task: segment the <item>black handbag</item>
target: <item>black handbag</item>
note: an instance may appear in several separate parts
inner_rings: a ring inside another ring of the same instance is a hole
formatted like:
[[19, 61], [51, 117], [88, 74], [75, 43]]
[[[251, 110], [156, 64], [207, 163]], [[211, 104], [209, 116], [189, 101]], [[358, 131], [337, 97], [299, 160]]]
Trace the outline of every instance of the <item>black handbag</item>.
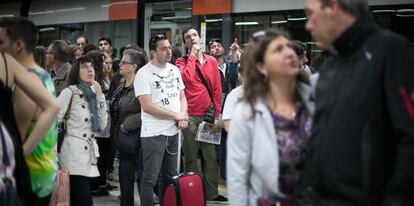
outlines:
[[68, 121], [71, 108], [72, 101], [73, 97], [73, 91], [70, 100], [69, 105], [63, 118], [61, 123], [59, 124], [58, 131], [57, 148], [58, 153], [60, 153], [61, 146], [62, 146], [67, 129], [67, 121]]
[[20, 206], [22, 205], [18, 196], [17, 191], [13, 184], [13, 177], [12, 172], [10, 168], [7, 168], [8, 167], [10, 167], [10, 159], [9, 159], [6, 147], [6, 143], [4, 139], [3, 130], [0, 123], [0, 137], [1, 139], [3, 156], [2, 161], [4, 166], [6, 166], [6, 174], [4, 178], [3, 176], [0, 181], [0, 205], [15, 206]]
[[140, 143], [139, 145], [140, 136], [140, 132], [138, 128], [137, 130], [133, 130], [127, 133], [125, 133], [120, 130], [118, 131], [117, 144], [116, 142], [117, 149], [121, 152], [123, 152], [131, 154], [135, 154], [139, 151]]
[[196, 65], [195, 69], [197, 73], [200, 78], [202, 83], [206, 88], [208, 92], [209, 96], [211, 100], [211, 103], [205, 115], [204, 116], [203, 121], [210, 123], [214, 123], [215, 119], [215, 114], [214, 116], [215, 111], [215, 107], [213, 98], [212, 93], [209, 87], [208, 86], [207, 82], [201, 72], [197, 65]]

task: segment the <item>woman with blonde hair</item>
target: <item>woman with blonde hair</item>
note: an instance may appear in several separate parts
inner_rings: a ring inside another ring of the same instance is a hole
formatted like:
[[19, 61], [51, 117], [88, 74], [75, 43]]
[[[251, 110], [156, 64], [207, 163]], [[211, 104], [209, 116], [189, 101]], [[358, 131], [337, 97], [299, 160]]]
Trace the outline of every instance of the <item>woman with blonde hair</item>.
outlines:
[[246, 55], [247, 59], [244, 70], [244, 96], [234, 111], [235, 115], [230, 123], [229, 138], [228, 137], [227, 175], [230, 206], [251, 206], [259, 204], [262, 200], [279, 202], [283, 205], [293, 205], [292, 197], [301, 172], [301, 167], [304, 157], [304, 147], [310, 135], [311, 116], [313, 111], [313, 106], [309, 100], [310, 88], [299, 80], [299, 65], [298, 58], [291, 47], [288, 35], [280, 30], [269, 30], [249, 49], [250, 55]]

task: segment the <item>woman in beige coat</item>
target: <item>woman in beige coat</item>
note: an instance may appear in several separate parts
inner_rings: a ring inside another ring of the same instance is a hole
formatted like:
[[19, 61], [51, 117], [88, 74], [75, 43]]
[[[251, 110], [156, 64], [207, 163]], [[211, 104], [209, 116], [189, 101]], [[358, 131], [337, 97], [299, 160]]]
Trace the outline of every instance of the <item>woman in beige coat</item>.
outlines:
[[65, 115], [67, 115], [67, 130], [61, 148], [59, 156], [62, 167], [70, 172], [71, 202], [72, 205], [87, 205], [89, 206], [93, 204], [90, 190], [88, 177], [95, 177], [100, 176], [97, 167], [97, 157], [99, 157], [99, 153], [94, 134], [100, 133], [105, 127], [107, 123], [107, 110], [104, 96], [100, 85], [94, 80], [95, 74], [92, 61], [89, 57], [84, 56], [76, 60], [69, 74], [69, 87], [64, 89], [58, 98], [61, 108], [58, 117], [58, 122], [61, 123]]

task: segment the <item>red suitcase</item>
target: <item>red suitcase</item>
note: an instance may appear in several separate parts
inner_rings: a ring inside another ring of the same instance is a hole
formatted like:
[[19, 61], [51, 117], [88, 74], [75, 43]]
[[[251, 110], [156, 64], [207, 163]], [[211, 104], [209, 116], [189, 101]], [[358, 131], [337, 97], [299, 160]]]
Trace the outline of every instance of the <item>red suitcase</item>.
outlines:
[[163, 202], [162, 206], [205, 206], [206, 202], [204, 196], [203, 185], [201, 177], [197, 174], [192, 172], [184, 173], [179, 175], [172, 178], [170, 184], [166, 188], [164, 195]]

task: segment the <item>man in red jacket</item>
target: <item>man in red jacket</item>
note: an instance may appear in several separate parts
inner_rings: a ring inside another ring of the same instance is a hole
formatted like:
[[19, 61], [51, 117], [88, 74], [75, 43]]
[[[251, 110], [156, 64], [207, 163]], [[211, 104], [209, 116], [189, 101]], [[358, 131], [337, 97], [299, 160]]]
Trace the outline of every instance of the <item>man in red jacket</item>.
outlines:
[[[215, 126], [217, 126], [221, 105], [222, 94], [221, 87], [221, 81], [217, 63], [215, 58], [204, 53], [201, 49], [201, 42], [198, 32], [195, 27], [188, 27], [183, 32], [183, 39], [187, 52], [186, 56], [177, 59], [176, 64], [180, 70], [185, 87], [185, 93], [188, 104], [189, 124], [187, 128], [183, 130], [184, 139], [183, 148], [183, 152], [185, 156], [185, 166], [186, 171], [198, 172], [197, 160], [199, 148], [201, 149], [204, 166], [203, 171], [204, 187], [206, 200], [217, 201], [227, 201], [227, 199], [218, 194], [218, 168], [216, 152], [214, 144], [195, 141], [195, 138], [199, 124], [203, 121], [204, 116], [208, 110], [212, 100], [215, 107]], [[197, 73], [196, 66], [200, 70], [202, 75], [208, 85], [204, 86], [201, 79]]]

